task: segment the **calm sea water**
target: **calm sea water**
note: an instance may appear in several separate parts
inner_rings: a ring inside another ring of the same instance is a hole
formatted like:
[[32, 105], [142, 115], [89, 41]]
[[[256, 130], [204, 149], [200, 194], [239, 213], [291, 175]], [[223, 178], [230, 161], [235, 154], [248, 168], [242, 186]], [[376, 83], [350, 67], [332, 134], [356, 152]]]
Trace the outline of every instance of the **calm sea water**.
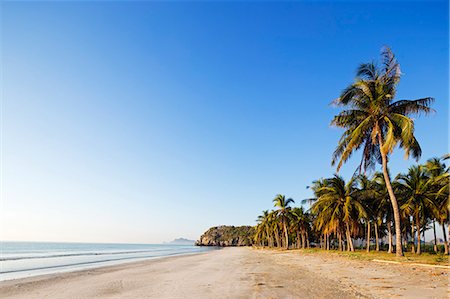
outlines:
[[104, 244], [82, 243], [18, 242], [0, 242], [0, 281], [39, 275], [93, 268], [102, 266], [113, 265], [121, 263], [170, 256], [196, 253], [210, 250], [210, 248], [198, 247], [191, 245], [171, 245], [163, 244], [159, 245], [141, 244]]

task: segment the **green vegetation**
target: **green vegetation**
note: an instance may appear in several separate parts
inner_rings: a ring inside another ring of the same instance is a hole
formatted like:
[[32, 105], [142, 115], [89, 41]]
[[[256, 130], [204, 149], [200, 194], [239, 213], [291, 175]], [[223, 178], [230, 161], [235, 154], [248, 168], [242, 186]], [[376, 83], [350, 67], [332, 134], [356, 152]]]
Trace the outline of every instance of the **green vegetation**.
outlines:
[[[312, 187], [314, 198], [305, 200], [313, 204], [308, 211], [288, 206], [295, 201], [278, 194], [273, 201], [278, 209], [273, 211], [264, 211], [258, 218], [254, 240], [256, 245], [283, 248], [307, 248], [314, 247], [327, 250], [336, 249], [342, 252], [356, 252], [356, 244], [361, 243], [369, 253], [373, 242], [375, 252], [388, 251], [379, 254], [384, 257], [395, 251], [397, 257], [404, 256], [403, 250], [411, 250], [411, 254], [418, 255], [423, 252], [422, 237], [426, 230], [432, 228], [434, 232], [433, 260], [449, 254], [446, 227], [449, 223], [449, 167], [445, 164], [448, 154], [440, 158], [432, 158], [423, 165], [413, 165], [405, 174], [399, 174], [392, 179], [388, 169], [388, 161], [393, 151], [397, 146], [405, 150], [405, 157], [413, 156], [417, 161], [421, 155], [421, 148], [414, 135], [414, 122], [411, 116], [433, 112], [429, 105], [434, 101], [431, 97], [415, 100], [394, 100], [401, 73], [399, 65], [390, 49], [386, 48], [382, 53], [381, 67], [373, 63], [363, 64], [358, 68], [355, 82], [345, 89], [334, 104], [345, 109], [332, 119], [332, 125], [346, 129], [332, 157], [332, 165], [337, 164], [337, 172], [356, 150], [362, 149], [361, 161], [353, 177], [347, 182], [339, 175], [314, 181]], [[436, 238], [436, 222], [442, 226], [444, 238], [444, 246], [438, 246]], [[382, 172], [373, 172], [377, 164], [381, 164]], [[354, 256], [360, 255], [362, 251], [357, 251]], [[407, 259], [416, 259], [407, 254]], [[367, 172], [374, 173], [368, 177]]]

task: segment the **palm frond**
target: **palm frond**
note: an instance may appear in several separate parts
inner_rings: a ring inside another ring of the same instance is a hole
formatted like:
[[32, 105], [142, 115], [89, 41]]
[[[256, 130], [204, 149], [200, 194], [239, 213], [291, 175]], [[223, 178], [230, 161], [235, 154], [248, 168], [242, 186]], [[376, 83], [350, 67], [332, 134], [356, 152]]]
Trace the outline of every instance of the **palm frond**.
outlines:
[[429, 106], [434, 102], [435, 99], [431, 97], [428, 97], [415, 100], [401, 100], [394, 102], [389, 105], [389, 109], [392, 113], [401, 114], [406, 116], [413, 115], [428, 114], [433, 113], [436, 111]]

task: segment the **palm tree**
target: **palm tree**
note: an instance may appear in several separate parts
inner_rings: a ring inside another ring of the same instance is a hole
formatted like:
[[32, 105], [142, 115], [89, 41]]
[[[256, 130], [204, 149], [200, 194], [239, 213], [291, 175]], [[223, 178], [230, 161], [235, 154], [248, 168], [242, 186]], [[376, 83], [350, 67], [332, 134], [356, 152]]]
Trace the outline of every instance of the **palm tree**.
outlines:
[[421, 254], [421, 239], [420, 235], [422, 224], [426, 222], [427, 214], [436, 214], [437, 210], [437, 206], [435, 202], [435, 194], [433, 188], [433, 182], [427, 175], [423, 166], [419, 165], [417, 166], [413, 166], [409, 168], [408, 174], [404, 175], [400, 175], [398, 181], [400, 185], [400, 192], [405, 201], [401, 206], [401, 210], [405, 210], [405, 212], [413, 217], [413, 223], [416, 227], [418, 243], [417, 250], [417, 254]]
[[262, 215], [258, 216], [257, 220], [260, 224], [262, 228], [264, 228], [266, 239], [267, 237], [267, 245], [270, 247], [274, 246], [273, 245], [273, 243], [270, 232], [270, 223], [271, 219], [270, 218], [270, 214], [268, 210], [264, 210]]
[[314, 198], [311, 198], [302, 200], [302, 204], [305, 203], [309, 203], [312, 214], [313, 220], [313, 226], [318, 233], [323, 235], [319, 237], [321, 246], [324, 249], [329, 249], [329, 239], [328, 237], [330, 233], [334, 233], [338, 235], [339, 243], [339, 249], [341, 249], [340, 229], [338, 231], [339, 224], [337, 219], [331, 218], [329, 210], [328, 213], [322, 211], [313, 209], [317, 201], [324, 192], [324, 187], [326, 187], [328, 183], [327, 179], [322, 178], [314, 181], [313, 180], [311, 188], [314, 194]]
[[[444, 249], [445, 255], [449, 253], [447, 237], [445, 230], [445, 223], [448, 222], [450, 204], [449, 200], [450, 180], [450, 167], [447, 167], [443, 161], [449, 158], [450, 156], [449, 154], [445, 154], [441, 159], [435, 158], [430, 159], [426, 162], [425, 167], [433, 184], [435, 190], [435, 194], [437, 207], [437, 213], [435, 216], [436, 220], [442, 225], [444, 242]], [[436, 246], [436, 236], [434, 220], [433, 221], [433, 227], [435, 238], [435, 248]]]
[[254, 243], [258, 246], [264, 246], [264, 232], [263, 225], [260, 223], [259, 222], [256, 226], [256, 231], [254, 237]]
[[263, 211], [263, 215], [259, 215], [257, 218], [257, 223], [256, 230], [255, 241], [257, 244], [259, 240], [260, 245], [264, 246], [266, 237], [268, 240], [268, 234], [264, 232], [266, 232], [265, 228], [267, 219], [268, 211], [266, 210], [267, 211]]
[[366, 251], [369, 252], [370, 250], [370, 244], [371, 222], [375, 225], [374, 229], [376, 237], [376, 247], [377, 251], [379, 250], [378, 243], [378, 234], [377, 227], [378, 219], [379, 213], [378, 215], [377, 194], [376, 181], [370, 179], [365, 175], [360, 175], [356, 178], [359, 184], [358, 197], [361, 201], [366, 211], [367, 216], [365, 220], [367, 227], [367, 244]]
[[268, 216], [268, 223], [270, 230], [271, 235], [273, 235], [275, 240], [276, 246], [278, 247], [282, 247], [280, 239], [279, 228], [279, 218], [277, 212], [273, 211], [271, 211]]
[[[445, 164], [441, 163], [440, 159], [435, 157], [428, 160], [427, 161], [425, 165], [424, 165], [427, 173], [431, 181], [432, 180], [433, 181], [435, 189], [439, 189], [437, 182], [437, 178], [444, 173], [445, 173]], [[435, 219], [440, 217], [436, 214], [432, 221], [433, 226], [434, 246], [434, 252], [437, 252], [437, 239], [436, 234]]]
[[287, 218], [289, 217], [291, 208], [289, 207], [290, 203], [294, 203], [294, 200], [291, 198], [286, 199], [284, 195], [279, 194], [274, 198], [273, 203], [274, 201], [274, 207], [278, 207], [279, 208], [278, 213], [281, 219], [281, 224], [282, 224], [285, 237], [285, 246], [287, 250], [289, 247], [289, 237], [287, 227]]
[[399, 65], [396, 60], [394, 55], [388, 47], [382, 51], [382, 65], [378, 66], [374, 63], [361, 64], [357, 71], [356, 81], [346, 88], [334, 102], [338, 106], [348, 108], [334, 117], [331, 124], [345, 129], [343, 134], [333, 155], [332, 165], [337, 164], [337, 171], [350, 157], [353, 152], [359, 149], [363, 150], [360, 169], [373, 169], [376, 163], [381, 161], [385, 181], [391, 202], [395, 221], [396, 245], [396, 254], [402, 257], [400, 213], [397, 200], [392, 187], [388, 171], [388, 162], [389, 156], [397, 145], [405, 150], [406, 157], [412, 156], [417, 159], [421, 156], [421, 148], [414, 135], [414, 120], [409, 116], [422, 113], [427, 114], [433, 111], [430, 106], [434, 99], [429, 97], [413, 100], [404, 100], [394, 101], [401, 74]]
[[304, 213], [303, 207], [296, 207], [291, 210], [292, 219], [292, 225], [295, 230], [296, 234], [297, 244], [297, 248], [302, 248], [309, 247], [308, 233], [309, 227], [309, 219], [308, 214]]
[[336, 233], [338, 236], [340, 245], [341, 234], [344, 229], [347, 240], [347, 249], [350, 251], [354, 251], [351, 235], [351, 226], [358, 222], [360, 218], [367, 217], [367, 213], [362, 204], [358, 201], [356, 183], [355, 179], [353, 177], [347, 184], [342, 177], [335, 175], [334, 177], [321, 182], [319, 187], [316, 190], [317, 200], [312, 207], [312, 211], [317, 214], [317, 224], [325, 233], [332, 232]]
[[367, 213], [367, 216], [365, 220], [367, 227], [367, 235], [366, 242], [367, 240], [366, 251], [369, 252], [370, 250], [370, 231], [371, 224], [374, 220], [374, 210], [376, 206], [376, 200], [375, 196], [376, 194], [375, 187], [375, 183], [373, 182], [365, 175], [358, 175], [357, 180], [359, 185], [358, 196], [361, 201], [362, 202]]

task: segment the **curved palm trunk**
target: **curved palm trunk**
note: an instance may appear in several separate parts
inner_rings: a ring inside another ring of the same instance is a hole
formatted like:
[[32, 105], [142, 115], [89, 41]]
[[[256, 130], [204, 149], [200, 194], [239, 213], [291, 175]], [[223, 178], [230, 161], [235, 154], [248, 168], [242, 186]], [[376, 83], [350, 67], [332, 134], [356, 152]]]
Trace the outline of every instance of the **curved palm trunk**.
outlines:
[[370, 252], [370, 230], [371, 232], [370, 227], [370, 221], [368, 221], [367, 226], [367, 242], [366, 251], [369, 252]]
[[404, 243], [405, 244], [405, 248], [404, 246], [405, 252], [407, 249], [408, 239], [407, 240], [407, 236], [408, 238], [406, 230], [405, 228], [405, 233], [402, 239], [402, 243], [403, 241], [402, 245], [402, 247]]
[[443, 236], [444, 240], [444, 252], [447, 256], [449, 253], [449, 249], [448, 245], [446, 232], [445, 229], [445, 225], [446, 224], [442, 223]]
[[417, 235], [418, 243], [417, 248], [417, 252], [415, 253], [420, 254], [421, 254], [421, 242], [420, 225], [419, 218], [417, 215], [416, 219]]
[[379, 251], [379, 242], [378, 229], [378, 225], [375, 221], [374, 226], [375, 233], [376, 245], [376, 251]]
[[327, 235], [326, 242], [327, 250], [330, 250], [331, 238], [331, 233], [328, 233]]
[[388, 253], [392, 253], [393, 252], [392, 247], [392, 235], [391, 228], [391, 224], [390, 220], [387, 224], [388, 232]]
[[306, 234], [306, 244], [307, 248], [310, 248], [309, 240], [309, 236], [307, 231]]
[[352, 240], [350, 232], [349, 224], [350, 223], [346, 222], [346, 227], [347, 243], [347, 248], [348, 246], [347, 250], [350, 251], [354, 251], [353, 243]]
[[278, 225], [276, 225], [275, 228], [275, 239], [277, 247], [281, 247], [280, 240], [279, 241], [279, 236]]
[[325, 241], [324, 243], [325, 239], [325, 235], [323, 232], [322, 236], [321, 234], [319, 238], [320, 240], [320, 248], [324, 250], [325, 248]]
[[[414, 224], [411, 224], [411, 230], [412, 242], [411, 253], [415, 253], [415, 237]], [[413, 220], [412, 222], [414, 222]]]
[[288, 249], [289, 249], [289, 240], [287, 228], [286, 223], [286, 221], [283, 221], [284, 230], [285, 238], [285, 248]]
[[272, 233], [270, 231], [270, 227], [268, 228], [269, 230], [269, 247], [274, 247], [274, 239]]
[[436, 230], [435, 225], [435, 221], [433, 218], [433, 225], [434, 241], [434, 246], [433, 248], [435, 253], [437, 253], [437, 243]]
[[383, 175], [390, 199], [393, 210], [394, 218], [395, 231], [396, 243], [396, 256], [403, 256], [403, 252], [401, 242], [401, 229], [400, 214], [397, 200], [394, 193], [390, 180], [389, 174], [387, 168], [387, 158], [386, 154], [381, 151], [382, 144], [381, 136], [382, 135], [378, 134], [378, 138], [382, 160]]
[[297, 230], [297, 248], [299, 249], [303, 247], [303, 243], [302, 245], [303, 239], [302, 232], [299, 230]]
[[302, 249], [304, 249], [306, 245], [305, 234], [303, 231], [301, 235], [302, 241]]

